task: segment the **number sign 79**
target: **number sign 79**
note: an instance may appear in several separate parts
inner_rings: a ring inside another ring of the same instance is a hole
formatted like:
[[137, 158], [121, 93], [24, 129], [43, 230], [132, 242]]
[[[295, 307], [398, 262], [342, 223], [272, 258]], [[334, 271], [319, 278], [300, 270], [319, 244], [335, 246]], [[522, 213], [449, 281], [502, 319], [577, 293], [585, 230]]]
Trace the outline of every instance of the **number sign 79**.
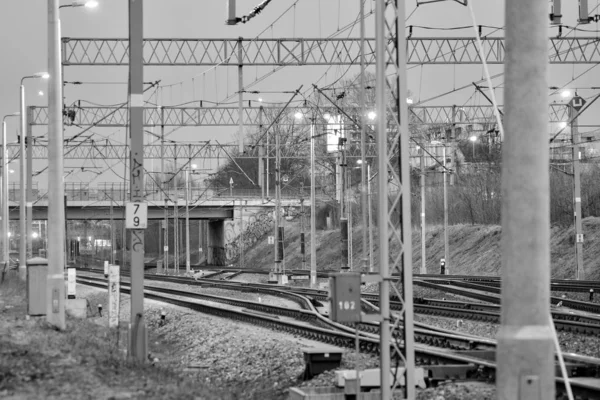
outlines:
[[126, 229], [147, 229], [147, 203], [141, 202], [126, 203]]

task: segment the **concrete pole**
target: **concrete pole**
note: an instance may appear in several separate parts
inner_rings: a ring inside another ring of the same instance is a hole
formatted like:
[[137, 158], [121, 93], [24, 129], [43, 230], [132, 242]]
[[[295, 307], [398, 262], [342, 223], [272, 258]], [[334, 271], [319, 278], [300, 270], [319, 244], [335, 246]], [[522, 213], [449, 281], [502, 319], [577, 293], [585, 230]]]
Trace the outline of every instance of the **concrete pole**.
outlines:
[[26, 212], [26, 159], [25, 161], [26, 153], [25, 140], [26, 128], [25, 89], [23, 83], [24, 77], [21, 81], [20, 90], [20, 118], [21, 122], [20, 129], [20, 183], [19, 220], [19, 261], [19, 274], [23, 281], [26, 277], [27, 243]]
[[375, 46], [376, 60], [376, 111], [377, 119], [376, 124], [378, 163], [378, 213], [379, 247], [379, 265], [378, 272], [382, 279], [379, 285], [380, 311], [382, 318], [380, 324], [380, 361], [381, 377], [380, 383], [382, 399], [391, 399], [391, 383], [390, 374], [386, 371], [391, 371], [391, 361], [390, 344], [391, 340], [390, 323], [390, 273], [389, 268], [388, 215], [388, 203], [387, 182], [388, 174], [386, 128], [386, 115], [387, 97], [386, 76], [387, 54], [386, 49], [387, 43], [385, 31], [386, 27], [385, 13], [387, 0], [378, 0], [376, 4], [375, 23], [376, 42]]
[[33, 158], [33, 146], [32, 129], [30, 122], [32, 119], [32, 113], [31, 109], [27, 109], [26, 114], [26, 119], [25, 121], [27, 142], [26, 155], [26, 229], [27, 259], [33, 258], [33, 240], [32, 233], [33, 215], [32, 211], [33, 203], [33, 194], [32, 190], [33, 178], [32, 162]]
[[8, 205], [9, 201], [8, 194], [8, 167], [6, 145], [7, 130], [6, 121], [6, 115], [3, 120], [2, 129], [2, 168], [1, 191], [2, 202], [1, 203], [2, 210], [1, 211], [1, 227], [2, 249], [2, 262], [9, 263], [8, 251], [9, 253], [8, 246], [9, 239], [8, 232]]
[[502, 311], [497, 350], [497, 395], [499, 400], [555, 399], [555, 372], [552, 323], [549, 319], [550, 295], [550, 266], [549, 153], [547, 131], [548, 78], [547, 0], [507, 0], [505, 8], [506, 38], [505, 87], [504, 92], [506, 133], [502, 157]]
[[[305, 241], [305, 218], [304, 199], [302, 198], [300, 200], [301, 211], [300, 212], [300, 242], [301, 260], [302, 270], [306, 270], [306, 264]], [[304, 187], [302, 183], [302, 196], [304, 195]]]
[[190, 273], [191, 266], [190, 253], [190, 241], [189, 236], [190, 232], [189, 225], [189, 169], [186, 169], [185, 174], [185, 213], [186, 245], [186, 273]]
[[[144, 159], [143, 144], [144, 140], [143, 117], [143, 1], [129, 0], [129, 79], [130, 91], [129, 95], [130, 113], [131, 160], [130, 165], [131, 202], [144, 202]], [[131, 231], [131, 262], [130, 266], [131, 282], [131, 291], [130, 326], [128, 348], [128, 358], [142, 364], [147, 360], [147, 333], [144, 314], [144, 230], [136, 229]]]
[[[341, 135], [340, 138], [339, 150], [340, 156], [340, 199], [339, 197], [340, 205], [340, 221], [341, 243], [341, 271], [345, 272], [349, 270], [348, 240], [348, 214], [346, 200], [346, 172], [347, 168], [346, 151], [346, 145]], [[341, 127], [342, 122], [340, 118], [340, 131], [342, 131]]]
[[365, 268], [369, 265], [368, 237], [368, 231], [370, 227], [368, 219], [367, 202], [367, 172], [366, 149], [366, 111], [365, 104], [366, 100], [365, 91], [365, 77], [364, 77], [366, 65], [364, 48], [365, 38], [364, 1], [359, 0], [360, 14], [360, 91], [361, 115], [360, 121], [361, 125], [361, 202], [362, 223], [363, 227], [362, 231], [363, 247], [363, 267]]
[[243, 201], [244, 200], [240, 199], [240, 245], [239, 243], [240, 251], [240, 255], [239, 264], [240, 268], [244, 268], [244, 231], [243, 210]]
[[179, 272], [179, 212], [178, 202], [179, 196], [179, 190], [177, 180], [177, 176], [176, 171], [178, 171], [177, 157], [174, 160], [173, 186], [174, 192], [174, 200], [173, 198], [174, 206], [173, 217], [174, 227], [173, 231], [174, 253], [174, 273], [178, 274]]
[[425, 154], [424, 149], [421, 149], [420, 162], [421, 174], [420, 178], [421, 200], [421, 254], [422, 260], [420, 274], [427, 274], [426, 265], [426, 224], [425, 191]]
[[268, 132], [265, 133], [266, 141], [266, 167], [265, 178], [266, 184], [265, 182], [266, 190], [266, 197], [269, 198], [269, 175], [270, 173], [269, 168], [270, 170], [269, 163], [269, 136]]
[[445, 143], [442, 150], [443, 154], [443, 193], [444, 225], [444, 252], [445, 266], [446, 274], [449, 274], [450, 264], [449, 246], [448, 233], [448, 206], [447, 183], [447, 179], [448, 171], [446, 168], [446, 148]]
[[114, 214], [113, 199], [111, 196], [110, 201], [110, 208], [109, 212], [110, 216], [110, 227], [111, 233], [110, 231], [111, 245], [111, 254], [110, 261], [111, 265], [115, 265], [116, 248], [115, 235], [116, 228], [114, 224]]
[[280, 160], [280, 135], [275, 132], [275, 148], [276, 152], [275, 167], [275, 193], [276, 197], [275, 206], [275, 233], [274, 237], [275, 245], [275, 273], [277, 277], [278, 284], [283, 284], [283, 276], [282, 261], [280, 257], [280, 246], [279, 242], [280, 226], [281, 202], [281, 194], [280, 190], [281, 186], [281, 176], [280, 172], [281, 167]]
[[173, 214], [174, 224], [173, 234], [174, 240], [174, 271], [177, 275], [179, 272], [180, 261], [179, 258], [180, 247], [179, 228], [179, 189], [177, 186], [176, 180], [174, 180], [175, 191], [174, 208], [174, 216]]
[[243, 115], [244, 111], [243, 104], [243, 66], [242, 62], [243, 56], [243, 46], [242, 42], [243, 38], [239, 36], [237, 46], [238, 44], [238, 90], [238, 119], [239, 129], [238, 127], [239, 135], [239, 149], [238, 149], [240, 156], [244, 151], [244, 119]]
[[163, 222], [164, 224], [163, 228], [164, 232], [163, 236], [164, 240], [163, 247], [163, 267], [166, 274], [168, 271], [169, 246], [168, 223], [168, 200], [165, 196], [164, 201], [164, 218]]
[[581, 280], [585, 279], [585, 272], [583, 262], [583, 241], [582, 220], [581, 197], [581, 177], [580, 166], [581, 152], [580, 148], [581, 136], [578, 130], [578, 111], [571, 106], [571, 112], [573, 116], [571, 126], [573, 151], [572, 155], [573, 163], [574, 185], [573, 189], [574, 205], [575, 233], [576, 233], [575, 247], [576, 255], [576, 279]]
[[371, 168], [370, 164], [367, 164], [367, 200], [368, 216], [369, 256], [369, 273], [374, 273], [375, 271], [373, 257], [374, 259], [373, 248], [373, 232], [372, 209], [372, 193], [370, 180], [371, 174]]
[[408, 95], [406, 39], [405, 34], [406, 2], [397, 2], [395, 21], [396, 33], [391, 35], [395, 37], [396, 41], [397, 81], [397, 106], [400, 125], [399, 130], [399, 146], [398, 169], [402, 195], [400, 201], [401, 213], [399, 229], [403, 248], [400, 264], [396, 260], [395, 267], [402, 276], [402, 280], [395, 286], [401, 286], [404, 307], [402, 327], [404, 343], [403, 352], [405, 359], [405, 380], [404, 395], [406, 399], [416, 399], [415, 378], [414, 328], [413, 297], [412, 283], [413, 279], [412, 256], [411, 221], [411, 194], [410, 189], [411, 185], [410, 166], [410, 134], [408, 120], [408, 108], [407, 101]]
[[165, 151], [164, 146], [165, 142], [164, 131], [164, 108], [165, 107], [161, 106], [161, 182], [161, 191], [163, 198], [164, 203], [164, 207], [163, 234], [163, 268], [166, 274], [168, 271], [168, 262], [169, 252], [168, 247], [169, 243], [168, 226], [168, 190], [169, 186], [165, 185], [166, 181], [165, 176]]
[[310, 168], [311, 172], [310, 177], [311, 186], [310, 191], [310, 205], [311, 209], [310, 224], [311, 246], [310, 263], [311, 261], [310, 270], [310, 276], [311, 288], [316, 288], [317, 269], [316, 248], [316, 210], [315, 177], [316, 172], [315, 167], [315, 123], [313, 119], [310, 128]]
[[[62, 84], [59, 9], [59, 0], [48, 0], [48, 72], [50, 76], [48, 84], [48, 151], [49, 155], [48, 178], [48, 268], [46, 298], [46, 321], [60, 330], [65, 330], [65, 287], [64, 280], [65, 258], [65, 228], [63, 166], [63, 139], [61, 86]], [[25, 259], [20, 262], [24, 264]]]
[[9, 238], [8, 234], [9, 232], [8, 205], [9, 201], [8, 194], [8, 171], [9, 167], [7, 157], [6, 145], [7, 131], [6, 119], [8, 116], [3, 117], [2, 132], [2, 168], [1, 191], [2, 202], [1, 205], [2, 209], [1, 211], [2, 257], [2, 261], [8, 263], [9, 261]]
[[[261, 202], [264, 202], [265, 194], [265, 153], [264, 155], [265, 149], [263, 143], [259, 143], [258, 150], [258, 160], [259, 158], [258, 165], [258, 183], [261, 188]], [[258, 115], [259, 125], [258, 130], [259, 137], [262, 137], [263, 124], [262, 121], [264, 111], [263, 106], [260, 106]]]
[[9, 173], [8, 153], [7, 152], [7, 131], [6, 118], [11, 117], [16, 117], [21, 114], [17, 112], [15, 113], [4, 116], [2, 127], [2, 168], [1, 191], [2, 204], [1, 207], [1, 223], [2, 253], [2, 261], [8, 263], [9, 261], [9, 229], [10, 225], [9, 216], [9, 193], [8, 189]]

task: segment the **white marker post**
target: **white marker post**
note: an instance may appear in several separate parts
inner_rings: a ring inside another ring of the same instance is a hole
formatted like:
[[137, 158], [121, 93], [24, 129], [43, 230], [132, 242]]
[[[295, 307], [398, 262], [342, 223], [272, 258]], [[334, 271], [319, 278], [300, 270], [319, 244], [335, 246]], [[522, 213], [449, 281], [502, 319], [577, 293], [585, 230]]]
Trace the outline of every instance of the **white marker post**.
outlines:
[[120, 266], [116, 265], [110, 265], [109, 268], [109, 328], [114, 328], [118, 327], [119, 322], [120, 300]]
[[70, 267], [71, 268], [67, 268], [67, 298], [70, 299], [75, 299], [76, 297], [76, 268]]

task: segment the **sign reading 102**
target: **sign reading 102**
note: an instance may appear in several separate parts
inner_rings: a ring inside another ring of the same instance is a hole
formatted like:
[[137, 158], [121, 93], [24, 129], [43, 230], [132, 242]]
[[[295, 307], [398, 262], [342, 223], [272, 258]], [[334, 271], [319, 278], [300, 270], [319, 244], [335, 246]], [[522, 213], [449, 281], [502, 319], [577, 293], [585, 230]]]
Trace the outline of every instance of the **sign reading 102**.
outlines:
[[147, 203], [143, 202], [132, 202], [126, 204], [126, 229], [147, 229]]
[[340, 310], [355, 310], [355, 301], [339, 301], [338, 304]]

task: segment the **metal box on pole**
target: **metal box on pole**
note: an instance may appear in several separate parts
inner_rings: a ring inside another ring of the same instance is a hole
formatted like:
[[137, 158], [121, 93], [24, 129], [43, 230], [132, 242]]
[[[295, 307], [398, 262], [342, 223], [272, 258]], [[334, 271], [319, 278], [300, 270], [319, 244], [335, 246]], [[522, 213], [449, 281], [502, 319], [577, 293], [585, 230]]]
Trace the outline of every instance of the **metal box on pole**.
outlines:
[[48, 260], [41, 258], [33, 258], [26, 261], [27, 275], [27, 314], [33, 316], [46, 315], [46, 292], [48, 268]]
[[361, 294], [360, 290], [361, 284], [361, 278], [360, 273], [352, 273], [346, 272], [344, 273], [338, 273], [331, 275], [329, 280], [331, 305], [330, 317], [333, 321], [340, 322], [361, 322]]

